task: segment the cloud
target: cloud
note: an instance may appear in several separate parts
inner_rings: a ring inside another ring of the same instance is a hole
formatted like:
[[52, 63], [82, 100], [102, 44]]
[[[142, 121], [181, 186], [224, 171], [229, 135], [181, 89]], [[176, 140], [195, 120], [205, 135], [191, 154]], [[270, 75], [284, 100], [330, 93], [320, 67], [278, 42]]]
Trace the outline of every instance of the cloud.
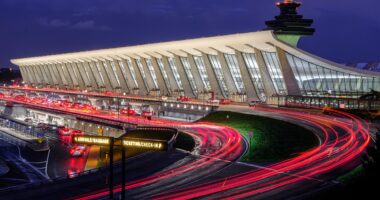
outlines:
[[45, 27], [56, 28], [65, 28], [81, 30], [92, 30], [107, 31], [111, 30], [111, 28], [107, 26], [101, 25], [97, 25], [95, 21], [93, 20], [87, 20], [75, 22], [72, 22], [68, 20], [57, 19], [53, 19], [41, 18], [36, 21], [39, 23], [39, 24]]
[[45, 18], [41, 18], [37, 20], [38, 23], [43, 26], [48, 27], [57, 28], [70, 26], [71, 22], [66, 20], [56, 19], [49, 19]]
[[77, 29], [88, 30], [97, 30], [106, 31], [111, 30], [111, 28], [107, 26], [97, 26], [94, 20], [87, 20], [85, 21], [80, 21], [72, 25], [71, 28]]

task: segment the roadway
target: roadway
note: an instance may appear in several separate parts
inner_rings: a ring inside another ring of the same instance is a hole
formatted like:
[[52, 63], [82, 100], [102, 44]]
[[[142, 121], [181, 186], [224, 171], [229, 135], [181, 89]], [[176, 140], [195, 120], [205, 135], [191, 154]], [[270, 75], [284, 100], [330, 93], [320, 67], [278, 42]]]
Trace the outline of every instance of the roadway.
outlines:
[[[199, 147], [192, 153], [194, 158], [184, 163], [184, 159], [168, 168], [150, 176], [133, 181], [128, 181], [126, 186], [131, 196], [137, 199], [153, 198], [158, 199], [182, 199], [205, 198], [221, 199], [254, 198], [258, 199], [271, 197], [282, 198], [304, 193], [306, 189], [309, 190], [317, 187], [336, 184], [334, 178], [358, 165], [362, 153], [370, 142], [367, 124], [354, 116], [338, 111], [332, 111], [335, 116], [331, 116], [284, 109], [258, 108], [249, 112], [278, 118], [310, 127], [320, 139], [320, 145], [313, 149], [301, 153], [293, 158], [265, 166], [249, 165], [242, 163], [236, 162], [245, 150], [245, 146], [242, 138], [236, 130], [218, 125], [208, 124], [172, 122], [160, 119], [146, 120], [136, 117], [124, 118], [111, 113], [107, 114], [94, 111], [90, 113], [76, 110], [38, 105], [54, 110], [63, 110], [68, 113], [72, 112], [104, 119], [109, 118], [122, 121], [164, 126], [175, 127], [188, 132], [195, 138]], [[107, 192], [104, 188], [75, 197], [85, 199], [93, 199], [106, 198]], [[236, 166], [242, 168], [231, 175], [222, 171], [232, 171], [228, 168]], [[6, 100], [24, 104], [29, 103], [17, 101], [11, 98], [4, 98]], [[120, 192], [120, 186], [115, 186], [115, 192]], [[245, 106], [244, 113], [248, 110]], [[241, 165], [248, 167], [244, 169]]]

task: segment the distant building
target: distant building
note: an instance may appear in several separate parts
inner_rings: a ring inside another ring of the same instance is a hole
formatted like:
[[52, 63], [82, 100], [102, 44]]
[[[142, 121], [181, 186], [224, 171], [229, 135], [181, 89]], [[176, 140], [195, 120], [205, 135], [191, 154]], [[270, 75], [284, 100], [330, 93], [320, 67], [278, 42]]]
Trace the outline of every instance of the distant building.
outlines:
[[266, 22], [267, 28], [263, 31], [159, 43], [108, 49], [10, 60], [12, 63], [20, 67], [23, 79], [28, 84], [38, 87], [49, 87], [95, 91], [113, 90], [136, 95], [171, 96], [181, 95], [201, 99], [205, 99], [212, 96], [243, 102], [255, 99], [265, 101], [271, 97], [280, 96], [312, 96], [358, 97], [380, 87], [380, 73], [366, 70], [372, 67], [364, 67], [360, 69], [346, 66], [326, 60], [297, 48], [298, 40], [304, 36], [311, 36], [315, 30], [310, 27], [314, 20], [304, 18], [296, 12], [301, 4], [291, 0], [286, 0], [276, 5], [281, 9], [281, 14], [274, 19]]

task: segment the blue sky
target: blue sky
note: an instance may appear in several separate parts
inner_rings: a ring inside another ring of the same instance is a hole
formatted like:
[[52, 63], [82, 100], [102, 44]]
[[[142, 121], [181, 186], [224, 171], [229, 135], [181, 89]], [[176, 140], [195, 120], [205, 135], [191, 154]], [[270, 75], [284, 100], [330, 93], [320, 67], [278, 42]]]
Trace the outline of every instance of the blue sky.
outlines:
[[[273, 0], [0, 0], [0, 67], [10, 66], [10, 58], [16, 58], [86, 50], [183, 39], [255, 31], [265, 28], [264, 21], [271, 19], [279, 13]], [[311, 18], [315, 20], [313, 26], [317, 30], [314, 36], [304, 39], [299, 43], [301, 48], [325, 58], [338, 62], [363, 62], [380, 61], [380, 36], [380, 18], [378, 13], [380, 9], [380, 0], [302, 0], [303, 4], [300, 11], [306, 18]]]

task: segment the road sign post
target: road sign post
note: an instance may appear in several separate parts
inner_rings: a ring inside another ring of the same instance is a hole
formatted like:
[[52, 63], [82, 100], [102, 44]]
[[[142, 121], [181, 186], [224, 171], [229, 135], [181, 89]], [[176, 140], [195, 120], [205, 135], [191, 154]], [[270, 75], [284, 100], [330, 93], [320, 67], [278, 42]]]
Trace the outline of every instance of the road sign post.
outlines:
[[114, 138], [110, 137], [109, 139], [110, 139], [109, 145], [110, 151], [110, 155], [109, 172], [109, 182], [110, 180], [109, 187], [109, 193], [110, 199], [113, 199], [113, 173], [114, 169], [113, 171], [114, 155], [113, 151], [114, 143]]
[[114, 146], [122, 146], [122, 185], [121, 198], [124, 200], [125, 198], [126, 173], [125, 170], [126, 165], [125, 156], [126, 148], [130, 147], [133, 148], [137, 148], [154, 151], [165, 151], [168, 149], [168, 145], [167, 141], [147, 139], [137, 138], [126, 138], [116, 139], [112, 137], [98, 136], [78, 135], [74, 135], [72, 140], [74, 144], [96, 145], [109, 146], [110, 150], [110, 154], [109, 173], [108, 178], [109, 176], [109, 198], [112, 199], [114, 198], [113, 188], [114, 184], [114, 175], [113, 177], [114, 169]]
[[121, 182], [122, 188], [121, 199], [124, 200], [125, 200], [125, 196], [126, 190], [125, 192], [126, 180], [126, 174], [125, 170], [126, 172], [125, 166], [126, 168], [125, 158], [126, 160], [125, 152], [126, 154], [125, 150], [126, 151], [124, 146], [122, 146], [122, 184]]

